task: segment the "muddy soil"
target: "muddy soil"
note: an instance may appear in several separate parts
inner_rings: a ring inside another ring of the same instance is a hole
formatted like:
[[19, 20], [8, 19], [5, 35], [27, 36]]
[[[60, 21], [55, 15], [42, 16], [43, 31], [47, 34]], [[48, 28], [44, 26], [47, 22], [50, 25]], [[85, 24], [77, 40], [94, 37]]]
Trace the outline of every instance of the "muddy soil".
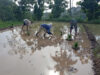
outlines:
[[93, 60], [94, 62], [94, 67], [95, 75], [100, 75], [100, 58], [98, 58], [94, 56]]
[[[95, 36], [93, 34], [86, 25], [83, 25], [87, 34], [89, 41], [90, 39], [92, 50], [98, 49], [96, 48], [99, 47], [100, 49], [100, 43], [97, 41], [100, 39], [99, 36], [96, 36], [96, 39]], [[95, 75], [100, 75], [100, 57], [97, 57], [98, 54], [100, 54], [100, 50], [97, 54], [97, 55], [92, 54], [94, 55], [92, 56], [94, 64], [93, 63], [94, 67]], [[93, 50], [92, 52], [94, 52]]]
[[[68, 28], [66, 27], [67, 28], [63, 35], [64, 36], [55, 36], [51, 38], [45, 37], [47, 38], [40, 37], [42, 36], [37, 37], [35, 35], [36, 32], [34, 30], [30, 30], [30, 36], [29, 34], [28, 36], [26, 31], [22, 32], [20, 27], [16, 27], [16, 28], [9, 30], [7, 30], [0, 32], [0, 75], [94, 75], [93, 67], [93, 63], [91, 58], [91, 54], [90, 43], [86, 35], [86, 33], [81, 33], [79, 28], [79, 32], [77, 36], [75, 38], [74, 32], [74, 30], [72, 34], [73, 40], [74, 41], [67, 41], [66, 39], [69, 32]], [[77, 51], [72, 49], [72, 45], [77, 41], [79, 44], [80, 49], [78, 50]], [[42, 33], [40, 34], [42, 35]]]

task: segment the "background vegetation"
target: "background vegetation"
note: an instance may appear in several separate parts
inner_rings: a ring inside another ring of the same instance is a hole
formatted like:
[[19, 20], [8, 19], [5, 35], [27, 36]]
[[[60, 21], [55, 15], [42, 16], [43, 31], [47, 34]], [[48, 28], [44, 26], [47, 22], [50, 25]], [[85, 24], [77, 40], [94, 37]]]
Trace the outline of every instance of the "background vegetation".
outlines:
[[[44, 20], [51, 21], [63, 21], [68, 22], [73, 18], [77, 19], [79, 21], [77, 22], [93, 23], [100, 23], [100, 0], [83, 0], [77, 3], [78, 7], [72, 7], [70, 10], [68, 7], [68, 1], [64, 0], [0, 0], [0, 27], [5, 26], [3, 27], [6, 27], [4, 23], [2, 26], [2, 23], [5, 22], [5, 23], [9, 21], [13, 23], [14, 24], [18, 23], [19, 24], [23, 19], [27, 18], [31, 20], [32, 21], [36, 20], [37, 21], [42, 20], [46, 21]], [[51, 10], [51, 12], [48, 12], [46, 11]], [[71, 14], [73, 15], [70, 15], [70, 11], [71, 9]], [[18, 22], [15, 22], [16, 21]]]

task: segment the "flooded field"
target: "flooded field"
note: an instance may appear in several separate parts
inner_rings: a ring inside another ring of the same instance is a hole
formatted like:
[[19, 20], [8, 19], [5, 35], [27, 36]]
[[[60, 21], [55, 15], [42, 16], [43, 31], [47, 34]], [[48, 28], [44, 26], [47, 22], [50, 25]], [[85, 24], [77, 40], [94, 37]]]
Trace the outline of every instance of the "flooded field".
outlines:
[[[39, 27], [37, 26], [32, 26], [30, 29], [30, 36], [26, 35], [26, 32], [21, 32], [21, 27], [17, 27], [13, 29], [8, 29], [0, 32], [0, 75], [94, 75], [94, 72], [92, 68], [93, 68], [93, 64], [91, 58], [90, 42], [89, 42], [85, 33], [81, 33], [81, 29], [79, 27], [79, 32], [78, 36], [75, 37], [74, 32], [73, 30], [73, 41], [67, 41], [66, 39], [69, 32], [69, 30], [66, 23], [58, 23], [59, 26], [60, 26], [59, 24], [66, 25], [64, 30], [64, 34], [63, 35], [58, 37], [58, 35], [53, 37], [49, 39], [49, 38], [36, 37], [35, 34], [36, 33], [35, 30], [37, 30], [32, 28], [35, 27]], [[77, 41], [79, 44], [80, 49], [78, 50], [77, 51], [72, 49], [72, 45]], [[55, 32], [57, 28], [57, 24], [56, 26], [54, 22], [55, 27], [53, 30], [55, 34], [59, 32], [60, 31]], [[37, 24], [39, 24], [38, 22]]]

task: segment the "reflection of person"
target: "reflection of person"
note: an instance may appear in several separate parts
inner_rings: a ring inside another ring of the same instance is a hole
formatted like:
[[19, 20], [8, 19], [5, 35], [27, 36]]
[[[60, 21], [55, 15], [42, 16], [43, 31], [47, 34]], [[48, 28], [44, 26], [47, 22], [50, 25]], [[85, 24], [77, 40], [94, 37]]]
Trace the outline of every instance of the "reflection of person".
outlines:
[[77, 33], [77, 21], [74, 19], [73, 18], [70, 22], [70, 35], [72, 32], [73, 27], [75, 30], [75, 36]]
[[31, 23], [31, 21], [27, 19], [24, 19], [23, 22], [22, 31], [25, 25], [26, 27], [27, 25], [27, 30], [28, 32], [28, 28]]
[[42, 31], [40, 30], [44, 30], [45, 34], [44, 32], [44, 38], [47, 32], [49, 35], [52, 35], [51, 31], [50, 31], [52, 27], [52, 24], [41, 24], [40, 27], [39, 31], [37, 32], [36, 36], [38, 36], [38, 34]]

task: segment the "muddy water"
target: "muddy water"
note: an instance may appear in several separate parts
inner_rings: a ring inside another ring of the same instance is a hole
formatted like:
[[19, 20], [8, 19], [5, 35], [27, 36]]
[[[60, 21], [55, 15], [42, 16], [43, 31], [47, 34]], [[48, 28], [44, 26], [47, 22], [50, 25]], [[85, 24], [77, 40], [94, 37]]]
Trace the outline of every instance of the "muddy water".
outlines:
[[100, 45], [100, 35], [95, 35], [97, 41]]
[[[0, 32], [0, 75], [94, 75], [94, 73], [92, 69], [93, 65], [92, 67], [91, 55], [89, 51], [89, 43], [86, 37], [80, 39], [80, 37], [76, 37], [80, 40], [77, 41], [80, 42], [80, 50], [78, 51], [74, 51], [71, 46], [72, 46], [73, 42], [69, 42], [64, 39], [67, 37], [68, 31], [64, 32], [66, 33], [61, 39], [57, 38], [54, 38], [50, 40], [48, 39], [44, 40], [44, 39], [34, 37], [34, 34], [30, 36], [28, 36], [23, 33], [21, 33], [21, 31], [19, 27], [16, 28], [12, 30], [6, 30], [2, 32]], [[60, 41], [58, 41], [62, 39], [64, 40]]]

